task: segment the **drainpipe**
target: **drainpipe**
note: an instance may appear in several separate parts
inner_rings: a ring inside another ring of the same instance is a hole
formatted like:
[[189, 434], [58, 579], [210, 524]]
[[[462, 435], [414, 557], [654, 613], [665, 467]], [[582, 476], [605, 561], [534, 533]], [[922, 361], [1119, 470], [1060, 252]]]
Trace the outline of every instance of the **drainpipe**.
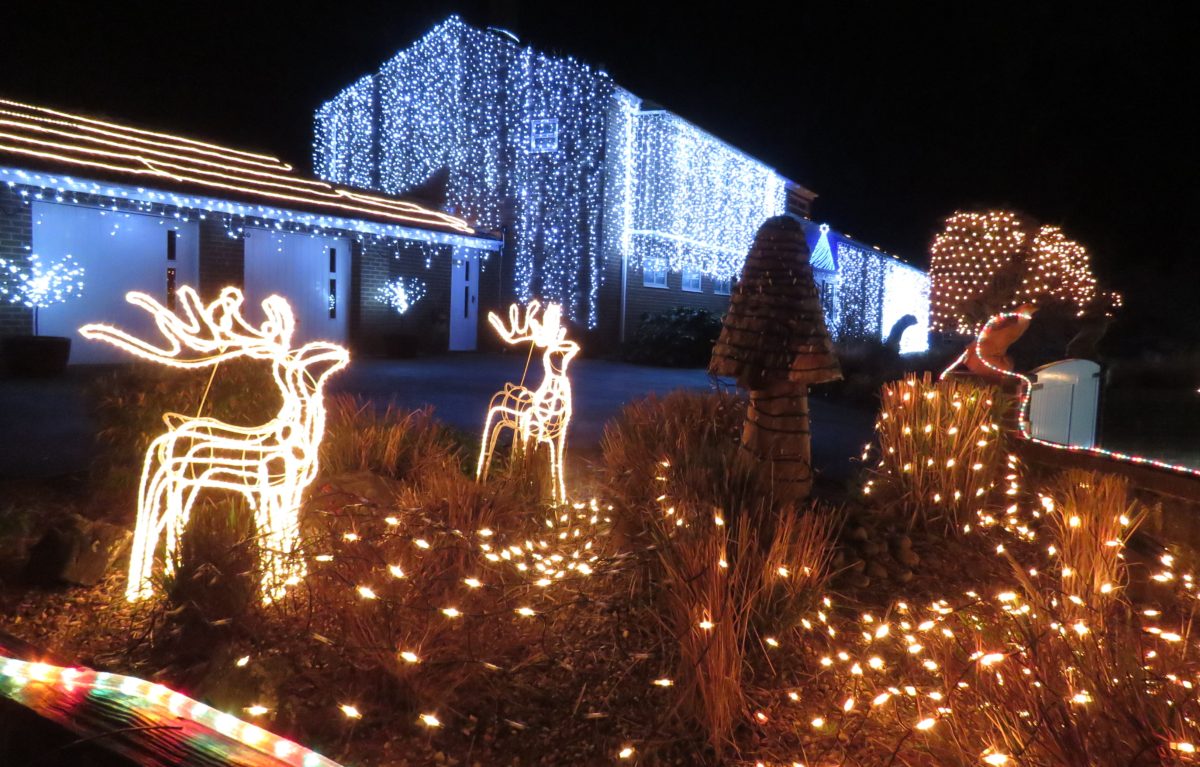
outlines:
[[627, 288], [628, 280], [628, 248], [623, 247], [621, 257], [621, 293], [620, 310], [619, 341], [623, 344], [626, 339]]

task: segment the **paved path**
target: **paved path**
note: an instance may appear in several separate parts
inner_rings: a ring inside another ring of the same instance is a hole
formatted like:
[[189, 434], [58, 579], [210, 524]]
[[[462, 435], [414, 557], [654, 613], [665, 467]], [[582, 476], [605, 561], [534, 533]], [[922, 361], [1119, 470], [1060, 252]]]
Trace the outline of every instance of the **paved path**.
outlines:
[[[392, 400], [401, 407], [417, 408], [432, 404], [439, 419], [472, 434], [481, 428], [489, 399], [507, 381], [518, 381], [525, 363], [524, 355], [462, 354], [407, 360], [358, 360], [331, 381], [329, 390], [364, 395], [381, 406]], [[52, 477], [82, 471], [90, 457], [94, 430], [82, 393], [89, 370], [77, 367], [65, 378], [46, 381], [0, 380], [0, 478]], [[658, 368], [585, 358], [573, 362], [574, 418], [569, 441], [576, 448], [598, 447], [605, 423], [616, 415], [625, 403], [652, 392], [665, 393], [679, 388], [705, 390], [715, 385], [703, 370]], [[872, 417], [870, 413], [812, 400], [814, 463], [830, 477], [843, 478], [851, 468], [849, 461], [872, 436]], [[530, 372], [531, 382], [541, 380], [540, 361], [535, 357]]]

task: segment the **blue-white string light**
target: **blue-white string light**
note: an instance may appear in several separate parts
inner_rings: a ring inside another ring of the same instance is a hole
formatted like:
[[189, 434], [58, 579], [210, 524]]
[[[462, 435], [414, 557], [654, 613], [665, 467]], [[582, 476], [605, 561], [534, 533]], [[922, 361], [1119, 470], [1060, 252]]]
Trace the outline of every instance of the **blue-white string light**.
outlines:
[[[509, 35], [473, 28], [454, 15], [386, 62], [380, 70], [345, 89], [316, 112], [314, 159], [318, 174], [330, 181], [371, 187], [400, 195], [445, 179], [446, 209], [490, 230], [512, 222], [514, 295], [522, 302], [536, 297], [559, 303], [569, 318], [595, 328], [606, 259], [618, 259], [628, 267], [705, 274], [718, 284], [738, 277], [758, 226], [786, 210], [787, 178], [668, 111], [643, 108], [639, 98], [615, 85], [607, 75], [570, 57], [550, 57], [523, 46]], [[908, 268], [884, 254], [838, 240], [838, 261], [824, 232], [813, 256], [831, 289], [829, 303], [840, 324], [833, 331], [847, 338], [882, 338], [884, 318], [901, 309], [923, 318], [919, 277], [891, 270]], [[909, 331], [904, 340], [912, 347], [921, 331]]]

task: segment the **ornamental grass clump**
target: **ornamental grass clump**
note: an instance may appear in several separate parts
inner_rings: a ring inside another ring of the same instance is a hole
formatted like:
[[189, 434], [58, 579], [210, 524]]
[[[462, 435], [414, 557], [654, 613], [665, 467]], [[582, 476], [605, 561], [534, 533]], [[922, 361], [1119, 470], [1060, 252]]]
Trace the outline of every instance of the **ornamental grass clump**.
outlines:
[[380, 409], [367, 399], [345, 394], [327, 397], [327, 428], [320, 448], [320, 469], [327, 476], [364, 471], [395, 479], [432, 474], [443, 468], [460, 465], [463, 460], [457, 441], [447, 428], [434, 419], [431, 407], [409, 412], [390, 404]]
[[1012, 486], [1006, 473], [1010, 467], [1006, 439], [997, 417], [1004, 405], [1003, 394], [994, 386], [958, 379], [935, 382], [929, 373], [920, 378], [913, 376], [883, 385], [881, 408], [877, 426], [879, 456], [863, 491], [895, 502], [910, 519], [910, 525], [940, 523], [950, 530], [965, 531], [978, 522], [990, 518]]
[[1088, 612], [1101, 619], [1107, 615], [1107, 610], [1096, 610], [1096, 606], [1107, 606], [1121, 595], [1128, 584], [1128, 566], [1124, 559], [1125, 545], [1146, 518], [1148, 510], [1130, 497], [1128, 482], [1119, 476], [1071, 469], [1062, 473], [1039, 497], [1053, 539], [1064, 598], [1064, 609], [1085, 618]]
[[655, 595], [656, 614], [668, 635], [674, 639], [677, 662], [674, 685], [675, 712], [685, 728], [700, 727], [713, 751], [719, 755], [737, 750], [737, 730], [753, 723], [752, 690], [762, 683], [758, 671], [773, 677], [764, 654], [779, 641], [774, 637], [790, 635], [802, 616], [813, 609], [824, 592], [829, 577], [837, 515], [816, 508], [799, 511], [789, 506], [780, 512], [774, 525], [767, 529], [744, 514], [731, 524], [709, 518], [691, 516], [681, 509], [653, 516], [649, 529], [654, 555], [648, 591]]
[[606, 426], [601, 443], [603, 485], [612, 501], [636, 511], [628, 521], [640, 524], [641, 514], [637, 510], [653, 503], [665, 492], [668, 482], [675, 490], [675, 496], [696, 506], [708, 505], [725, 513], [759, 502], [768, 489], [759, 487], [752, 471], [736, 459], [737, 442], [746, 406], [745, 399], [729, 391], [701, 392], [678, 390], [662, 396], [652, 395], [631, 402]]

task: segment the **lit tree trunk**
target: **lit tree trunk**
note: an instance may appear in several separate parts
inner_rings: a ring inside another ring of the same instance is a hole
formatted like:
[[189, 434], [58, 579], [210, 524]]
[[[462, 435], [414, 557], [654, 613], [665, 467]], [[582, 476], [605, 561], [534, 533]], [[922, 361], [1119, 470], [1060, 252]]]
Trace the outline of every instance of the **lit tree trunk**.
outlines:
[[742, 458], [753, 462], [759, 471], [767, 472], [771, 480], [775, 502], [781, 504], [793, 503], [809, 496], [812, 485], [811, 443], [806, 385], [784, 382], [766, 389], [752, 390], [742, 436]]

